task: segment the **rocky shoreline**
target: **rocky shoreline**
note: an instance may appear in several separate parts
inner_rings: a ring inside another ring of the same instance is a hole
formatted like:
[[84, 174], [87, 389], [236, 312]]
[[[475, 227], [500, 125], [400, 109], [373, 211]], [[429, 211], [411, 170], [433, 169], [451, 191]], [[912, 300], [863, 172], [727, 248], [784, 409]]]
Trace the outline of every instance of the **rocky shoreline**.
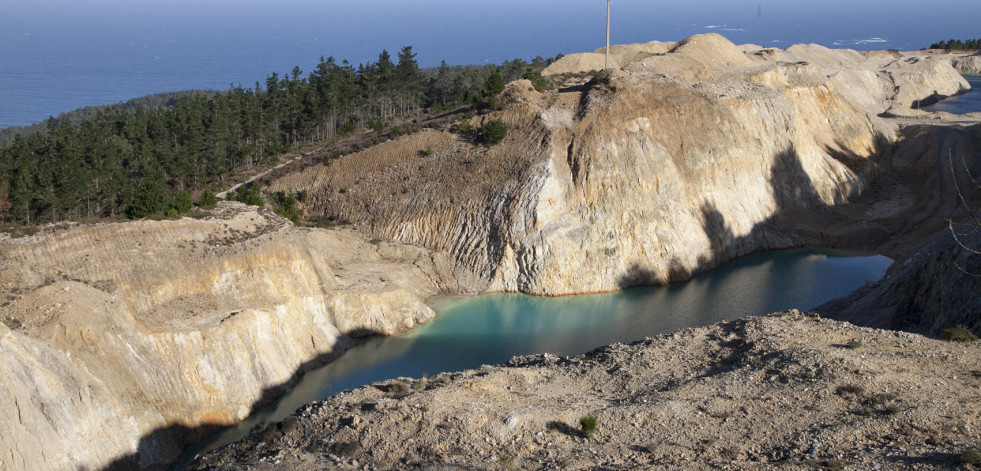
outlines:
[[[556, 90], [537, 92], [528, 80], [512, 82], [500, 98], [501, 108], [471, 118], [473, 130], [494, 118], [510, 126], [506, 138], [494, 147], [475, 142], [473, 133], [448, 122], [295, 173], [276, 175], [268, 190], [307, 193], [299, 207], [307, 219], [345, 223], [329, 228], [296, 228], [267, 209], [222, 202], [214, 213], [182, 220], [46, 227], [39, 235], [0, 239], [0, 463], [15, 469], [164, 469], [172, 465], [184, 446], [268, 403], [304, 370], [340, 354], [355, 336], [400, 333], [433, 316], [426, 297], [445, 293], [511, 291], [555, 295], [675, 282], [757, 250], [813, 245], [877, 250], [919, 268], [859, 294], [863, 312], [846, 314], [861, 323], [868, 309], [895, 307], [875, 318], [943, 329], [950, 321], [979, 325], [967, 288], [952, 306], [950, 297], [931, 297], [937, 260], [953, 259], [929, 251], [910, 259], [946, 225], [944, 218], [964, 218], [956, 189], [981, 173], [979, 116], [953, 117], [910, 110], [911, 105], [965, 91], [967, 84], [944, 57], [928, 53], [832, 51], [815, 45], [795, 45], [783, 50], [750, 45], [737, 46], [714, 34], [677, 42], [618, 47], [619, 69], [600, 73], [582, 69], [591, 56], [568, 55], [569, 81]], [[935, 369], [953, 367], [959, 380], [971, 377], [954, 350], [923, 338], [909, 344], [925, 346], [911, 359], [886, 341], [892, 335], [792, 315], [686, 331], [691, 345], [672, 343], [667, 337], [629, 347], [653, 366], [631, 373], [632, 366], [614, 357], [608, 367], [596, 354], [571, 359], [519, 359], [513, 368], [492, 368], [486, 373], [504, 388], [531, 388], [534, 394], [507, 396], [495, 385], [473, 380], [484, 373], [463, 373], [364, 389], [331, 400], [362, 396], [366, 413], [395, 400], [394, 395], [417, 392], [390, 404], [396, 414], [370, 418], [389, 427], [362, 429], [357, 414], [318, 415], [303, 435], [241, 453], [242, 463], [270, 466], [293, 455], [290, 440], [311, 440], [299, 452], [306, 460], [333, 465], [331, 454], [372, 466], [559, 466], [545, 448], [525, 448], [567, 440], [569, 451], [554, 451], [568, 466], [584, 466], [606, 460], [612, 468], [681, 463], [699, 449], [707, 463], [809, 463], [798, 451], [821, 441], [812, 454], [820, 462], [886, 460], [894, 456], [828, 444], [847, 435], [788, 427], [808, 439], [780, 435], [778, 423], [766, 424], [780, 406], [814, 399], [797, 388], [769, 396], [761, 386], [749, 386], [715, 414], [712, 397], [728, 400], [717, 381], [740, 392], [734, 378], [777, 378], [762, 385], [823, 383], [814, 420], [836, 424], [866, 400], [890, 408], [898, 399], [876, 399], [880, 384], [915, 388], [912, 376], [934, 377], [951, 389], [929, 389], [930, 394], [968, 398], [942, 409], [903, 397], [915, 405], [906, 424], [944, 437], [938, 445], [875, 423], [861, 441], [936, 463], [977, 437], [946, 430], [914, 410], [948, 414], [951, 409], [975, 432], [978, 417], [966, 408], [976, 396], [976, 382], [952, 382]], [[675, 400], [665, 409], [635, 412], [647, 419], [636, 442], [595, 449], [599, 460], [580, 450], [590, 450], [600, 437], [612, 443], [611, 429], [627, 435], [626, 412], [603, 416], [603, 404], [634, 405], [630, 393]], [[650, 453], [629, 447], [660, 447], [654, 424], [671, 424], [677, 434], [693, 425], [686, 417], [740, 420], [748, 445], [722, 433], [677, 439], [686, 445]], [[413, 401], [437, 391], [462, 402], [469, 395], [522, 399], [542, 411], [537, 417], [500, 409], [483, 416], [434, 401], [421, 410]], [[880, 366], [898, 377], [872, 377], [853, 401], [836, 394], [837, 388], [864, 381], [865, 367]], [[512, 433], [531, 423], [519, 449], [480, 434], [512, 423]], [[601, 428], [588, 444], [573, 431], [581, 414], [597, 414]], [[800, 351], [836, 360], [833, 378], [807, 376], [831, 367], [783, 353]], [[835, 332], [851, 332], [867, 349], [839, 349]], [[774, 338], [782, 350], [772, 350], [755, 325], [794, 334]], [[901, 367], [900, 360], [934, 359], [931, 349], [948, 352], [951, 358]], [[457, 428], [456, 448], [445, 449], [440, 432]], [[268, 440], [302, 420], [302, 414], [268, 431]], [[689, 372], [712, 383], [688, 391]], [[758, 415], [730, 410], [763, 400]], [[896, 363], [864, 363], [888, 355], [878, 353], [892, 347]], [[951, 172], [948, 156], [963, 158], [965, 172]], [[643, 353], [644, 347], [675, 361], [657, 361]], [[795, 342], [795, 334], [812, 336], [812, 348]], [[603, 396], [589, 396], [575, 381], [581, 380]], [[975, 347], [961, 349], [963, 358], [977, 358]], [[981, 200], [981, 189], [965, 197], [973, 204]], [[700, 398], [705, 411], [683, 405]], [[528, 368], [552, 368], [540, 377]], [[216, 464], [236, 465], [232, 454]], [[961, 286], [956, 278], [943, 278], [948, 285]]]
[[[425, 378], [403, 378], [359, 388], [305, 407], [292, 417], [200, 458], [186, 470], [250, 470], [539, 469], [947, 469], [959, 465], [963, 454], [981, 446], [981, 344], [936, 340], [909, 333], [871, 329], [791, 311], [676, 332], [627, 345], [615, 344], [570, 358], [547, 354], [515, 358], [507, 364]], [[596, 417], [596, 431], [587, 439], [578, 422], [586, 416]]]

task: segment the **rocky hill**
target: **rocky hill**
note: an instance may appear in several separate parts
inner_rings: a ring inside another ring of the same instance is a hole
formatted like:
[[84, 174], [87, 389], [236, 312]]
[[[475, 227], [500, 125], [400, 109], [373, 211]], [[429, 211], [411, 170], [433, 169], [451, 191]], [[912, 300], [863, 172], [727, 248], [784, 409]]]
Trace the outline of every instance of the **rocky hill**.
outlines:
[[220, 211], [207, 218], [50, 228], [35, 236], [0, 241], [0, 292], [3, 298], [0, 350], [0, 460], [8, 470], [99, 469], [112, 462], [120, 469], [165, 467], [188, 445], [220, 427], [241, 420], [296, 379], [297, 374], [342, 352], [354, 335], [400, 333], [435, 315], [422, 301], [439, 290], [441, 261], [420, 249], [392, 244], [372, 244], [353, 232], [301, 230], [268, 211], [256, 211], [237, 203], [224, 203]]
[[[541, 469], [951, 469], [960, 463], [961, 455], [981, 445], [981, 365], [981, 343], [942, 342], [907, 333], [860, 328], [850, 324], [787, 312], [739, 320], [643, 340], [629, 345], [610, 345], [576, 357], [560, 358], [549, 354], [515, 358], [505, 365], [418, 379], [402, 378], [354, 390], [306, 407], [287, 420], [206, 456], [188, 470], [252, 470]], [[595, 431], [589, 438], [583, 434], [580, 419], [595, 416]]]
[[[339, 355], [360, 335], [399, 333], [434, 315], [423, 301], [434, 294], [507, 290], [549, 295], [598, 291], [680, 280], [752, 251], [809, 244], [876, 249], [904, 259], [945, 226], [944, 217], [964, 217], [952, 182], [968, 183], [978, 169], [981, 128], [976, 118], [926, 114], [909, 108], [962, 91], [968, 86], [946, 60], [930, 54], [859, 53], [799, 45], [783, 50], [733, 45], [718, 35], [702, 35], [677, 43], [617, 47], [620, 68], [586, 79], [591, 62], [571, 56], [553, 65], [570, 74], [568, 84], [553, 92], [536, 92], [528, 81], [512, 82], [500, 100], [502, 107], [447, 127], [413, 134], [273, 181], [270, 191], [308, 191], [301, 207], [308, 219], [334, 222], [333, 229], [297, 228], [266, 210], [225, 202], [213, 214], [182, 220], [50, 226], [30, 238], [0, 238], [0, 463], [12, 469], [163, 469], [173, 462], [185, 445], [222, 426], [237, 421], [290, 385], [303, 370]], [[779, 351], [740, 346], [727, 325], [693, 333], [691, 362], [668, 362], [650, 373], [704, 369], [729, 354], [752, 363], [725, 368], [755, 368], [780, 359]], [[509, 124], [506, 139], [493, 147], [475, 142], [476, 130], [494, 118]], [[832, 334], [841, 324], [816, 323], [810, 333], [821, 346], [843, 341]], [[789, 333], [808, 328], [814, 321], [797, 318], [760, 323]], [[839, 376], [859, 382], [848, 359], [821, 388], [837, 387]], [[771, 455], [729, 441], [743, 463]], [[945, 363], [916, 363], [909, 375], [934, 375]], [[958, 378], [970, 377], [950, 349], [923, 340], [923, 345], [949, 352]], [[967, 439], [950, 432], [940, 450], [951, 454]], [[890, 333], [863, 331], [874, 348], [885, 348]], [[935, 308], [928, 293], [915, 292], [918, 315]], [[781, 376], [781, 362], [744, 375]], [[960, 397], [977, 383], [953, 383], [939, 377]], [[851, 353], [830, 347], [812, 353], [838, 358]], [[568, 433], [576, 417], [562, 417], [554, 426]], [[950, 154], [966, 162], [963, 171], [950, 172]], [[811, 397], [771, 396], [773, 405]], [[977, 416], [965, 411], [967, 424], [977, 433]], [[559, 401], [543, 409], [578, 411]], [[970, 204], [981, 200], [980, 190], [964, 194]], [[681, 383], [662, 385], [682, 397]], [[508, 456], [525, 458], [523, 449], [507, 449]], [[602, 394], [611, 405], [630, 400]], [[634, 373], [621, 366], [624, 382]], [[930, 325], [963, 318], [946, 316]], [[871, 348], [860, 355], [884, 356]], [[864, 306], [881, 306], [874, 296]], [[890, 291], [871, 293], [891, 299]]]
[[[780, 50], [733, 45], [719, 35], [698, 35], [676, 44], [640, 45], [623, 68], [601, 73], [586, 84], [544, 93], [535, 92], [527, 81], [512, 82], [503, 96], [504, 109], [470, 120], [474, 128], [491, 119], [501, 119], [511, 127], [503, 143], [494, 146], [475, 144], [470, 137], [443, 128], [403, 138], [273, 182], [273, 190], [307, 190], [311, 196], [304, 210], [308, 216], [345, 221], [372, 237], [426, 247], [446, 254], [477, 277], [473, 291], [500, 290], [552, 295], [615, 290], [629, 286], [677, 281], [759, 249], [795, 246], [804, 242], [785, 226], [772, 224], [783, 212], [839, 206], [860, 197], [878, 172], [879, 160], [900, 138], [896, 123], [879, 116], [909, 114], [911, 106], [968, 89], [968, 83], [944, 60], [927, 55], [908, 57], [801, 46]], [[568, 55], [549, 67], [545, 73], [583, 72], [577, 55]]]

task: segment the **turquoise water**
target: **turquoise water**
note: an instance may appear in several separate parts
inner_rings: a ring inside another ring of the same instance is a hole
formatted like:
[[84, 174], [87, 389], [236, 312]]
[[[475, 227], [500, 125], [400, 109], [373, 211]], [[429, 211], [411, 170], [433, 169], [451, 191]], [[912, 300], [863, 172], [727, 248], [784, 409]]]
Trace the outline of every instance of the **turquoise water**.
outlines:
[[976, 112], [981, 112], [981, 75], [964, 75], [973, 89], [963, 94], [948, 98], [932, 105], [922, 108], [927, 111], [943, 111], [955, 114], [962, 114]]
[[222, 434], [208, 449], [243, 438], [254, 427], [281, 420], [303, 405], [349, 389], [400, 376], [417, 377], [505, 362], [513, 356], [546, 352], [572, 356], [614, 342], [627, 342], [667, 332], [791, 308], [807, 309], [847, 294], [869, 280], [879, 280], [893, 261], [887, 257], [849, 251], [812, 248], [758, 253], [736, 260], [687, 282], [663, 287], [636, 288], [612, 293], [545, 298], [516, 294], [491, 294], [468, 298], [443, 298], [430, 303], [439, 314], [435, 320], [402, 336], [372, 338], [323, 368], [307, 373], [299, 385], [277, 404], [263, 410]]

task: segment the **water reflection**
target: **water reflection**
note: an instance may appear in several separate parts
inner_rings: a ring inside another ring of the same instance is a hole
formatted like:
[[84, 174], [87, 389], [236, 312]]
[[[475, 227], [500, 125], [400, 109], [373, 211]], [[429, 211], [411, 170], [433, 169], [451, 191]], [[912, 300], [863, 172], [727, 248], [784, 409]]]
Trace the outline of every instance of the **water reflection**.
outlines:
[[966, 93], [954, 97], [948, 98], [929, 106], [922, 108], [927, 111], [943, 111], [955, 114], [963, 114], [975, 112], [981, 112], [981, 75], [965, 75], [965, 77], [971, 85], [972, 89]]
[[503, 293], [467, 298], [447, 298], [436, 300], [431, 304], [439, 314], [436, 320], [403, 336], [370, 339], [323, 368], [307, 373], [300, 385], [277, 404], [264, 410], [223, 434], [214, 446], [243, 438], [251, 427], [283, 419], [301, 406], [344, 390], [399, 376], [418, 377], [503, 362], [516, 355], [548, 352], [571, 356], [605, 344], [631, 341], [680, 329], [792, 308], [806, 309], [847, 294], [868, 280], [879, 280], [892, 261], [886, 257], [829, 249], [803, 249], [760, 253], [737, 260], [687, 282], [664, 287], [635, 288], [614, 293], [548, 298]]

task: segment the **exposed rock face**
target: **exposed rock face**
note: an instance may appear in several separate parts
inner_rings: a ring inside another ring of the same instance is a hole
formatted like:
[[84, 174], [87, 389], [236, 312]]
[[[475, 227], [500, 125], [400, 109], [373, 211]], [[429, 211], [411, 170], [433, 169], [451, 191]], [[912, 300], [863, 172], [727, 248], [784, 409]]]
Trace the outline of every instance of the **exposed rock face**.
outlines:
[[[228, 203], [215, 218], [54, 228], [27, 239], [0, 238], [0, 295], [4, 295], [0, 341], [0, 462], [15, 469], [162, 468], [184, 445], [217, 426], [239, 420], [311, 364], [341, 352], [354, 335], [401, 332], [433, 316], [422, 300], [438, 292], [520, 291], [541, 294], [581, 293], [678, 280], [754, 250], [795, 245], [805, 239], [774, 220], [795, 210], [827, 208], [851, 201], [864, 191], [881, 166], [873, 157], [897, 138], [895, 121], [879, 118], [967, 87], [946, 61], [924, 56], [867, 55], [806, 45], [779, 50], [733, 45], [718, 35], [702, 35], [680, 42], [617, 47], [612, 52], [619, 69], [598, 74], [588, 85], [538, 94], [526, 80], [512, 83], [502, 98], [506, 109], [472, 119], [474, 129], [495, 118], [511, 126], [503, 143], [488, 148], [450, 130], [432, 130], [405, 137], [274, 182], [272, 190], [307, 189], [306, 215], [352, 223], [348, 230], [298, 230], [273, 215]], [[592, 65], [569, 59], [555, 64], [573, 72]]]
[[953, 66], [961, 73], [966, 74], [981, 74], [981, 53], [976, 53], [969, 56], [962, 56], [954, 58], [952, 61]]
[[[968, 84], [941, 58], [862, 54], [810, 45], [778, 50], [734, 45], [719, 35], [707, 34], [676, 43], [627, 47], [618, 55], [633, 60], [620, 69], [602, 73], [580, 90], [539, 94], [522, 80], [511, 84], [503, 99], [506, 110], [473, 120], [476, 127], [489, 118], [500, 118], [512, 126], [504, 143], [487, 149], [443, 130], [410, 137], [277, 181], [273, 189], [311, 189], [307, 213], [349, 221], [370, 236], [423, 246], [448, 254], [477, 277], [466, 285], [475, 291], [502, 290], [551, 295], [613, 290], [634, 285], [677, 281], [753, 250], [791, 246], [800, 241], [767, 223], [777, 214], [792, 208], [819, 208], [848, 202], [863, 191], [876, 167], [871, 157], [895, 139], [895, 126], [880, 119], [878, 113], [967, 89]], [[564, 71], [575, 71], [579, 60], [568, 55], [553, 66]], [[433, 155], [419, 156], [428, 145]]]
[[[506, 365], [443, 375], [421, 380], [400, 379], [361, 388], [306, 407], [282, 423], [204, 457], [190, 466], [190, 470], [263, 470], [379, 469], [514, 469], [531, 470], [654, 469], [802, 469], [825, 468], [864, 469], [951, 469], [965, 450], [978, 447], [981, 415], [976, 407], [981, 380], [981, 341], [964, 344], [927, 339], [918, 335], [861, 328], [845, 323], [781, 312], [777, 317], [749, 318], [652, 338], [629, 345], [611, 345], [576, 357], [560, 358], [550, 354], [515, 358]], [[579, 420], [589, 414], [597, 418], [593, 438], [581, 437]]]
[[148, 221], [62, 229], [28, 238], [0, 241], [0, 288], [13, 302], [4, 305], [0, 337], [0, 461], [13, 470], [98, 469], [112, 462], [121, 469], [162, 467], [177, 458], [183, 447], [218, 426], [231, 424], [247, 416], [257, 404], [270, 399], [304, 367], [343, 351], [349, 334], [402, 332], [434, 316], [422, 300], [437, 290], [438, 263], [417, 248], [369, 244], [352, 232], [298, 231], [282, 219], [235, 203], [224, 204], [221, 218], [155, 222]]
[[879, 282], [860, 289], [848, 296], [828, 303], [814, 310], [825, 315], [863, 325], [922, 332], [931, 335], [938, 335], [943, 329], [962, 324], [975, 332], [981, 332], [981, 269], [981, 235], [973, 221], [955, 226], [954, 233], [945, 233], [900, 265], [895, 267]]

